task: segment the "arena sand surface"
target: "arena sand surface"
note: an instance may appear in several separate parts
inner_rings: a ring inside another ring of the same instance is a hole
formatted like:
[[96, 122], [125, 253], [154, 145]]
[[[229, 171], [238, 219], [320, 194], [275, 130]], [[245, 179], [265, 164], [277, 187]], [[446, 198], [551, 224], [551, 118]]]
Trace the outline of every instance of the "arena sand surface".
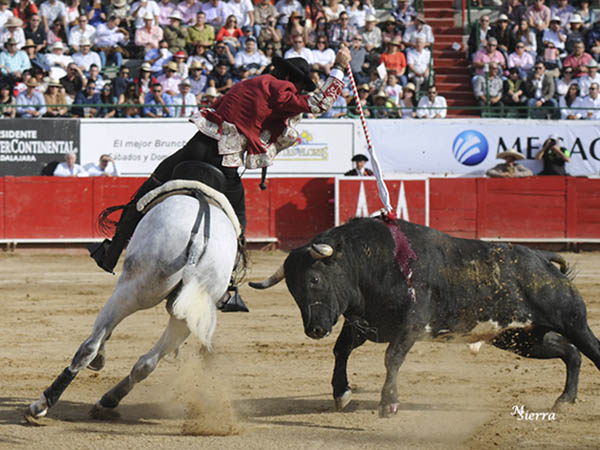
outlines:
[[[134, 314], [117, 328], [107, 346], [107, 366], [100, 372], [82, 371], [40, 427], [25, 426], [22, 413], [69, 363], [73, 354], [90, 332], [96, 315], [110, 293], [117, 278], [99, 271], [82, 251], [60, 255], [0, 252], [0, 303], [2, 351], [0, 355], [0, 449], [275, 449], [585, 449], [600, 448], [600, 373], [585, 357], [581, 373], [578, 404], [558, 410], [555, 421], [520, 421], [510, 413], [517, 404], [531, 411], [549, 411], [564, 386], [565, 370], [561, 360], [529, 360], [485, 345], [475, 357], [464, 344], [417, 342], [399, 371], [400, 410], [393, 419], [379, 419], [376, 411], [385, 371], [383, 361], [385, 345], [367, 343], [353, 353], [348, 373], [354, 390], [353, 401], [344, 413], [334, 411], [330, 385], [333, 363], [332, 350], [340, 325], [330, 337], [316, 342], [304, 336], [298, 311], [284, 283], [261, 293], [245, 286], [241, 291], [252, 313], [219, 314], [213, 354], [205, 353], [191, 337], [177, 358], [163, 363], [120, 404], [120, 420], [96, 421], [89, 417], [90, 408], [102, 394], [125, 376], [139, 356], [155, 344], [168, 320], [163, 306]], [[592, 329], [600, 336], [600, 253], [568, 253], [565, 258], [578, 265], [576, 283], [586, 301]], [[284, 252], [254, 252], [250, 279], [260, 279], [270, 274], [284, 260]]]

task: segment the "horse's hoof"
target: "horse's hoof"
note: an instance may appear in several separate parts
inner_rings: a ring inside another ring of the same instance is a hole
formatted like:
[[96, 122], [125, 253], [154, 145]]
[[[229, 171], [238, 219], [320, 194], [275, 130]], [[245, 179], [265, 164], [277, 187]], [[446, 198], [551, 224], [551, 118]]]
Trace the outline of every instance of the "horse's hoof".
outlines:
[[347, 389], [342, 395], [342, 396], [334, 398], [336, 409], [338, 411], [342, 411], [351, 401], [352, 393], [350, 389]]
[[90, 418], [97, 420], [104, 420], [108, 421], [121, 419], [120, 413], [114, 408], [108, 408], [101, 406], [99, 402], [94, 405], [90, 411]]
[[46, 415], [47, 409], [41, 414], [36, 416], [31, 412], [31, 408], [30, 407], [25, 410], [24, 414], [24, 418], [26, 422], [30, 425], [37, 426], [44, 426], [44, 424], [39, 420]]
[[385, 405], [381, 405], [379, 409], [379, 417], [382, 418], [390, 418], [396, 415], [399, 409], [399, 403], [390, 403], [392, 404]]
[[42, 425], [38, 420], [46, 415], [48, 410], [48, 404], [46, 398], [44, 394], [42, 394], [39, 399], [29, 405], [29, 406], [25, 412], [24, 415], [25, 420], [30, 424], [38, 426]]
[[88, 364], [87, 368], [93, 371], [100, 371], [105, 365], [105, 355], [103, 350], [102, 352], [98, 352], [98, 353], [94, 359], [93, 361]]

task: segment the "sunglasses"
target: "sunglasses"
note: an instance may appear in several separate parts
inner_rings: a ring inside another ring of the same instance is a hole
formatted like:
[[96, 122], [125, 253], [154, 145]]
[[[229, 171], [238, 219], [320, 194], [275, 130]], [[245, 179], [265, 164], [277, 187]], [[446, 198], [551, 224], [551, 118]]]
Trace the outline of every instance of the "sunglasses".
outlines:
[[535, 70], [542, 70], [545, 68], [542, 66], [537, 66], [536, 65]]
[[163, 91], [161, 90], [153, 90], [154, 93], [160, 93]]
[[589, 90], [597, 90], [597, 88], [595, 87], [589, 87]]

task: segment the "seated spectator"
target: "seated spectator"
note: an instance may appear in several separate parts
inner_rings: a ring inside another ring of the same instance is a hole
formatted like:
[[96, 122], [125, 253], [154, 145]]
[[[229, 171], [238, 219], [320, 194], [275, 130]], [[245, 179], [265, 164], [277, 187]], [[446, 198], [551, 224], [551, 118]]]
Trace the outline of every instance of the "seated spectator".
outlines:
[[243, 36], [239, 37], [240, 45], [242, 50], [245, 46], [246, 41], [251, 38], [255, 40], [256, 42], [257, 38], [258, 37], [254, 36], [254, 31], [252, 26], [246, 26], [242, 27]]
[[558, 135], [552, 134], [544, 143], [541, 150], [536, 154], [535, 159], [538, 160], [543, 160], [544, 168], [538, 175], [568, 175], [565, 169], [565, 164], [570, 161], [570, 154], [566, 148], [560, 146]]
[[349, 171], [345, 172], [343, 176], [373, 176], [374, 174], [369, 168], [365, 167], [366, 163], [370, 160], [365, 155], [361, 154], [355, 154], [350, 160], [355, 163], [355, 167]]
[[407, 63], [406, 58], [400, 49], [401, 45], [401, 39], [395, 38], [392, 42], [388, 43], [386, 50], [380, 57], [379, 64], [383, 63], [388, 73], [394, 73], [400, 81], [401, 85], [405, 85], [407, 81], [406, 74]]
[[45, 56], [37, 51], [37, 46], [31, 39], [27, 39], [26, 43], [23, 47], [22, 50], [26, 53], [32, 68], [36, 68], [44, 72], [47, 72], [46, 60]]
[[350, 45], [351, 37], [358, 33], [357, 29], [349, 24], [349, 15], [345, 12], [340, 13], [338, 21], [332, 24], [329, 30], [329, 46], [337, 52], [341, 44]]
[[518, 178], [532, 176], [534, 175], [530, 169], [520, 164], [517, 164], [516, 161], [525, 159], [524, 155], [512, 148], [508, 150], [497, 154], [497, 159], [504, 159], [505, 162], [497, 165], [485, 172], [487, 176], [493, 178]]
[[63, 44], [63, 43], [59, 41], [52, 45], [51, 52], [46, 55], [46, 65], [51, 77], [56, 78], [61, 78], [67, 74], [67, 67], [74, 62], [73, 61], [72, 57], [65, 54], [65, 50], [69, 50]]
[[[400, 28], [397, 24], [393, 17], [389, 17], [383, 22], [382, 35], [382, 43], [381, 48], [384, 49], [388, 43], [392, 42], [396, 38], [402, 39], [403, 34]], [[401, 49], [404, 50], [405, 47], [403, 42]]]
[[589, 95], [589, 88], [592, 83], [600, 83], [600, 75], [598, 72], [598, 64], [593, 58], [587, 65], [588, 73], [581, 76], [578, 82], [581, 94], [579, 94], [583, 97]]
[[122, 66], [119, 71], [117, 75], [114, 79], [112, 83], [113, 87], [113, 95], [120, 99], [121, 95], [126, 92], [130, 85], [134, 81], [130, 75], [130, 69], [126, 66]]
[[152, 75], [152, 68], [148, 62], [144, 62], [140, 67], [139, 75], [134, 81], [140, 95], [144, 96], [151, 91], [152, 85], [158, 81]]
[[47, 47], [51, 47], [54, 43], [61, 42], [66, 45], [68, 41], [67, 37], [64, 23], [61, 21], [55, 21], [52, 26], [47, 32]]
[[98, 26], [96, 34], [96, 45], [99, 50], [98, 53], [101, 59], [102, 66], [106, 68], [109, 58], [116, 67], [121, 67], [123, 61], [123, 57], [129, 57], [129, 52], [123, 47], [129, 42], [129, 32], [124, 28], [120, 27], [120, 18], [112, 14], [106, 23]]
[[422, 85], [427, 82], [430, 72], [431, 54], [430, 50], [426, 49], [424, 40], [421, 38], [417, 38], [416, 47], [407, 49], [407, 53], [408, 79], [412, 81], [416, 86], [417, 91], [420, 91]]
[[574, 78], [574, 71], [573, 67], [568, 66], [563, 68], [562, 73], [562, 78], [556, 79], [556, 95], [560, 96], [564, 96], [566, 94], [569, 87], [572, 83], [577, 83], [577, 79]]
[[472, 26], [471, 29], [468, 40], [468, 57], [472, 60], [474, 54], [482, 48], [486, 47], [488, 34], [491, 30], [490, 21], [489, 15], [482, 15], [477, 23]]
[[171, 95], [164, 93], [161, 84], [158, 83], [153, 85], [151, 93], [147, 94], [144, 100], [144, 104], [143, 113], [144, 117], [150, 117], [154, 118], [165, 117], [175, 117], [172, 102]]
[[395, 115], [395, 111], [393, 107], [393, 104], [384, 91], [378, 91], [373, 97], [373, 104], [371, 113], [371, 117], [377, 119], [383, 119], [392, 117]]
[[156, 76], [160, 76], [163, 72], [163, 67], [169, 62], [173, 59], [173, 54], [169, 50], [167, 41], [163, 39], [159, 43], [159, 47], [150, 49], [145, 55], [144, 60], [151, 65], [152, 73]]
[[180, 13], [182, 20], [182, 24], [185, 26], [191, 26], [197, 21], [197, 14], [201, 12], [202, 6], [202, 2], [197, 2], [194, 0], [185, 0], [180, 2], [176, 7], [167, 0], [161, 0], [159, 7], [161, 12], [159, 21], [159, 25], [163, 26], [163, 27], [169, 24], [169, 17], [175, 10]]
[[414, 7], [410, 4], [408, 0], [398, 0], [397, 5], [392, 11], [392, 15], [395, 19], [397, 23], [400, 27], [403, 32], [407, 27], [411, 25], [412, 19], [416, 14]]
[[208, 58], [207, 49], [211, 46], [206, 42], [199, 42], [194, 46], [195, 52], [189, 56], [186, 62], [187, 66], [191, 69], [192, 63], [196, 62], [200, 63], [208, 72], [212, 71], [214, 67], [213, 66]]
[[485, 70], [486, 65], [488, 65], [493, 62], [498, 63], [501, 69], [504, 69], [506, 65], [504, 56], [497, 49], [497, 40], [492, 37], [488, 38], [486, 46], [475, 53], [472, 64], [475, 69], [475, 75], [483, 75]]
[[555, 112], [557, 105], [557, 101], [553, 98], [555, 93], [555, 83], [553, 77], [546, 73], [545, 67], [542, 62], [537, 62], [534, 66], [534, 70], [529, 76], [525, 85], [525, 93], [528, 98], [527, 104], [530, 112], [530, 117], [537, 118], [548, 118], [548, 116], [555, 116]]
[[54, 171], [53, 176], [67, 177], [88, 177], [89, 175], [82, 166], [76, 163], [76, 157], [75, 153], [72, 152], [65, 154], [65, 162], [61, 163], [57, 165]]
[[224, 2], [220, 0], [210, 0], [205, 2], [202, 9], [206, 16], [206, 22], [210, 25], [216, 30], [220, 29], [226, 22], [229, 15], [231, 14], [229, 6]]
[[102, 75], [100, 75], [98, 66], [94, 64], [93, 63], [90, 67], [89, 73], [87, 78], [89, 83], [89, 81], [94, 81], [96, 86], [96, 93], [100, 93], [105, 83], [104, 79], [103, 79]]
[[373, 14], [368, 14], [365, 19], [365, 26], [360, 29], [360, 35], [364, 44], [365, 50], [368, 52], [378, 49], [382, 46], [382, 33], [380, 28], [376, 26], [377, 22], [377, 18]]
[[578, 10], [579, 15], [582, 19], [584, 24], [584, 30], [587, 32], [592, 26], [595, 22], [595, 13], [593, 9], [590, 9], [591, 0], [580, 0], [579, 3], [579, 12]]
[[573, 53], [569, 55], [564, 59], [563, 66], [566, 67], [570, 67], [574, 68], [575, 72], [575, 76], [579, 77], [585, 72], [587, 66], [593, 58], [589, 53], [585, 52], [585, 47], [583, 42], [578, 42], [574, 44]]
[[566, 34], [571, 19], [575, 13], [575, 8], [568, 4], [568, 0], [557, 0], [557, 5], [551, 7], [551, 11], [552, 17], [557, 17], [560, 21], [560, 26], [563, 33]]
[[26, 40], [31, 40], [36, 46], [36, 51], [39, 52], [45, 48], [47, 44], [47, 34], [44, 28], [41, 24], [41, 17], [37, 14], [32, 14], [31, 18], [28, 23], [28, 24], [24, 30]]
[[87, 80], [80, 69], [75, 63], [71, 62], [67, 67], [67, 71], [66, 75], [59, 79], [63, 87], [67, 96], [67, 102], [72, 103], [79, 92], [83, 90], [87, 84]]
[[508, 16], [501, 14], [496, 21], [495, 25], [490, 29], [488, 36], [496, 38], [498, 45], [497, 49], [506, 57], [504, 58], [508, 57], [509, 51], [512, 45], [512, 32], [509, 26], [509, 21]]
[[531, 28], [537, 30], [538, 33], [541, 34], [549, 27], [551, 18], [551, 12], [550, 8], [544, 5], [544, 0], [534, 0], [533, 5], [528, 8], [526, 13], [526, 17]]
[[358, 87], [358, 102], [357, 101], [356, 97], [352, 97], [350, 101], [347, 106], [349, 117], [357, 117], [361, 115], [358, 108], [358, 103], [359, 102], [362, 108], [365, 118], [372, 118], [371, 109], [372, 104], [370, 96], [371, 94], [371, 89], [369, 85], [365, 83]]
[[17, 96], [16, 102], [17, 108], [16, 112], [18, 117], [25, 118], [40, 118], [47, 112], [43, 95], [37, 90], [38, 82], [31, 76], [25, 83], [27, 88]]
[[81, 14], [77, 20], [77, 25], [72, 27], [69, 32], [68, 39], [68, 45], [72, 48], [74, 52], [78, 52], [79, 50], [80, 41], [85, 37], [92, 45], [95, 44], [96, 36], [96, 28], [88, 23], [88, 19], [87, 15]]
[[499, 14], [503, 14], [507, 16], [510, 22], [514, 24], [519, 24], [521, 20], [525, 17], [526, 11], [525, 7], [520, 0], [504, 0], [499, 10]]
[[68, 110], [67, 101], [60, 81], [56, 79], [50, 79], [48, 86], [44, 94], [44, 99], [47, 110], [44, 116], [52, 118], [63, 117], [68, 117]]
[[305, 43], [308, 43], [308, 39], [309, 35], [308, 28], [302, 25], [304, 22], [301, 14], [295, 11], [291, 13], [289, 20], [284, 29], [283, 38], [283, 45], [287, 47], [291, 46], [293, 42], [294, 36], [303, 36]]
[[172, 102], [175, 116], [180, 117], [190, 117], [198, 111], [196, 96], [191, 91], [191, 83], [187, 80], [182, 80], [179, 86], [179, 94], [175, 95]]
[[513, 67], [509, 70], [509, 74], [503, 83], [503, 97], [502, 101], [504, 105], [510, 107], [509, 112], [513, 109], [516, 116], [521, 117], [525, 117], [527, 98], [525, 94], [525, 81], [520, 77], [520, 73], [517, 67]]
[[[600, 101], [599, 88], [599, 84], [595, 82], [592, 82], [588, 89], [588, 96], [582, 98], [580, 106], [587, 109], [582, 111], [584, 118], [590, 120], [600, 120]], [[18, 98], [17, 101], [18, 104]]]
[[485, 75], [479, 75], [475, 77], [473, 85], [474, 96], [477, 100], [482, 112], [489, 108], [502, 111], [503, 105], [502, 99], [503, 93], [503, 81], [499, 74], [499, 68], [497, 63], [493, 62], [489, 64], [489, 72], [487, 77]]
[[515, 51], [508, 56], [507, 64], [508, 68], [516, 68], [518, 72], [520, 78], [526, 79], [531, 70], [535, 63], [534, 58], [531, 53], [525, 51], [525, 45], [522, 41], [515, 44]]
[[402, 97], [403, 88], [398, 82], [398, 77], [394, 74], [389, 74], [387, 79], [387, 83], [384, 90], [388, 98], [393, 104], [393, 106], [398, 106], [400, 101]]
[[295, 36], [293, 42], [293, 46], [284, 53], [284, 58], [287, 59], [298, 57], [304, 58], [308, 63], [310, 65], [314, 64], [313, 56], [311, 50], [305, 47], [304, 37], [300, 36]]
[[135, 35], [135, 45], [139, 47], [143, 47], [144, 55], [151, 49], [159, 47], [159, 43], [163, 38], [163, 30], [158, 25], [154, 25], [154, 16], [148, 11], [143, 18], [144, 26], [137, 28]]
[[416, 91], [416, 87], [412, 82], [408, 82], [404, 87], [402, 97], [399, 101], [397, 114], [399, 118], [404, 119], [412, 119], [417, 118], [416, 107], [417, 106], [415, 97]]
[[168, 42], [169, 50], [173, 53], [185, 50], [187, 38], [187, 30], [183, 23], [183, 19], [181, 13], [176, 10], [169, 16], [170, 20], [170, 24], [164, 27], [164, 33], [163, 31], [164, 39]]
[[565, 56], [565, 52], [566, 34], [563, 34], [561, 27], [561, 19], [558, 17], [552, 17], [549, 28], [545, 29], [542, 35], [542, 43], [546, 46], [551, 43], [553, 47], [557, 49], [561, 57]]
[[336, 22], [339, 18], [339, 15], [343, 12], [345, 12], [345, 8], [343, 2], [340, 3], [339, 0], [327, 0], [327, 5], [323, 8], [327, 22], [332, 23]]
[[447, 106], [446, 99], [442, 96], [437, 94], [436, 86], [430, 86], [428, 89], [428, 94], [420, 99], [418, 104], [417, 115], [418, 118], [445, 118], [447, 114]]
[[[121, 108], [120, 113], [121, 117], [128, 118], [136, 118], [141, 117], [142, 110], [140, 105], [144, 102], [144, 97], [140, 98], [141, 97], [136, 86], [133, 82], [130, 82], [125, 89], [118, 98], [118, 105], [126, 105]], [[162, 93], [162, 86], [161, 91]]]
[[230, 15], [227, 19], [225, 25], [220, 28], [215, 38], [217, 42], [223, 42], [228, 45], [231, 51], [235, 54], [240, 47], [240, 43], [238, 39], [243, 36], [243, 32], [241, 30], [237, 25], [237, 20], [234, 15]]
[[177, 66], [177, 71], [176, 73], [182, 80], [188, 77], [188, 73], [189, 69], [186, 63], [187, 56], [185, 51], [177, 51], [173, 56], [172, 60]]
[[175, 62], [171, 61], [166, 64], [163, 69], [164, 74], [157, 78], [158, 83], [162, 86], [163, 90], [161, 91], [162, 95], [168, 95], [173, 96], [179, 94], [179, 85], [181, 81], [181, 78], [178, 74], [178, 68]]
[[425, 45], [426, 48], [430, 48], [434, 42], [434, 38], [432, 30], [430, 26], [426, 22], [424, 17], [420, 14], [416, 14], [413, 18], [413, 22], [406, 30], [403, 37], [403, 41], [406, 47], [416, 47], [416, 40], [420, 37], [424, 39]]
[[538, 57], [538, 61], [542, 62], [546, 68], [546, 72], [553, 77], [558, 77], [562, 68], [562, 63], [560, 58], [560, 54], [559, 50], [555, 48], [552, 42], [548, 41], [544, 43], [544, 48], [543, 53], [539, 59]]
[[191, 87], [191, 91], [195, 96], [199, 96], [205, 89], [207, 85], [208, 81], [208, 77], [204, 71], [204, 65], [198, 61], [193, 61], [190, 66], [189, 72], [190, 74], [187, 80], [190, 82]]
[[206, 89], [206, 91], [203, 96], [202, 94], [201, 102], [200, 102], [203, 107], [209, 107], [213, 105], [213, 104], [220, 95], [217, 91], [214, 86], [211, 86]]
[[[279, 14], [275, 6], [271, 2], [270, 0], [259, 0], [254, 7], [254, 19], [255, 35], [260, 37], [260, 33], [266, 26], [276, 27], [277, 23], [276, 18]], [[324, 16], [323, 7], [321, 2], [308, 1], [306, 6], [307, 10], [314, 9], [313, 6], [316, 5], [321, 13], [319, 17], [316, 16], [312, 18], [308, 17], [315, 25], [322, 17], [325, 21]], [[274, 22], [271, 24], [268, 22]]]
[[85, 11], [91, 25], [95, 27], [102, 23], [106, 22], [108, 15], [108, 8], [104, 5], [103, 5], [101, 0], [93, 0], [85, 7]]
[[513, 32], [513, 41], [515, 44], [520, 42], [525, 45], [525, 51], [531, 54], [535, 58], [537, 54], [537, 38], [535, 33], [529, 26], [527, 19], [522, 19], [514, 29]]
[[2, 84], [0, 87], [0, 118], [16, 118], [16, 101], [13, 95], [12, 90], [8, 84]]
[[11, 39], [15, 40], [18, 51], [22, 48], [26, 40], [24, 31], [22, 27], [23, 23], [19, 18], [13, 17], [9, 17], [4, 26], [0, 30], [0, 47], [4, 46]]
[[[282, 35], [280, 30], [276, 26], [276, 20], [274, 16], [272, 16], [267, 18], [267, 23], [261, 27], [258, 37], [259, 48], [264, 49], [269, 45], [273, 46], [275, 50], [280, 50], [282, 45]], [[323, 23], [322, 19], [321, 21], [317, 23]], [[262, 0], [267, 1], [269, 0]]]
[[236, 69], [246, 66], [249, 72], [249, 76], [254, 76], [262, 73], [268, 62], [257, 50], [256, 41], [253, 37], [246, 41], [244, 50], [238, 52], [235, 57], [235, 65]]
[[[100, 95], [96, 91], [95, 81], [88, 81], [84, 91], [78, 93], [75, 99], [73, 108], [72, 109], [72, 116], [77, 117], [88, 118], [95, 117], [98, 111], [99, 105], [101, 102]], [[82, 105], [91, 105], [89, 106], [80, 106]]]
[[366, 20], [366, 16], [369, 15], [374, 16], [376, 13], [376, 11], [372, 4], [371, 0], [351, 0], [350, 4], [346, 7], [346, 11], [349, 17], [349, 26], [354, 28], [356, 30], [360, 30], [365, 26]]
[[102, 154], [99, 159], [99, 163], [88, 168], [88, 175], [92, 177], [96, 176], [115, 177], [119, 175], [116, 165], [112, 157], [108, 154]]
[[210, 74], [208, 78], [208, 87], [214, 87], [219, 94], [224, 94], [230, 89], [233, 84], [233, 78], [229, 70], [229, 66], [221, 62], [220, 62]]
[[214, 28], [210, 25], [206, 24], [206, 17], [205, 12], [199, 11], [196, 16], [196, 20], [195, 24], [187, 28], [187, 35], [186, 42], [187, 46], [197, 46], [200, 44], [210, 48], [215, 42], [215, 35]]
[[581, 105], [580, 91], [577, 82], [573, 82], [568, 87], [567, 93], [559, 97], [559, 104], [561, 119], [566, 120], [577, 120], [581, 119], [583, 115], [583, 111], [578, 109]]
[[92, 65], [96, 65], [100, 70], [102, 67], [102, 65], [100, 57], [97, 52], [91, 51], [91, 42], [86, 38], [82, 38], [79, 44], [79, 52], [73, 54], [72, 57], [73, 61], [78, 65], [83, 72], [89, 73], [90, 67]]
[[[327, 37], [323, 35], [323, 36], [318, 37], [316, 49], [312, 49], [313, 63], [317, 65], [322, 73], [326, 76], [329, 76], [330, 71], [335, 61], [335, 54], [333, 50], [328, 47]], [[356, 35], [353, 39], [360, 39], [360, 36]]]
[[152, 24], [158, 26], [158, 22], [160, 14], [160, 10], [157, 3], [153, 0], [140, 0], [132, 4], [131, 10], [131, 14], [129, 20], [132, 21], [134, 26], [136, 30], [141, 28], [145, 26], [146, 17], [152, 17]]
[[118, 19], [120, 24], [122, 24], [125, 28], [129, 28], [132, 26], [132, 22], [130, 20], [131, 14], [130, 16], [131, 7], [127, 0], [112, 0], [111, 4], [109, 7], [109, 13], [108, 17], [107, 22], [109, 21], [111, 16], [113, 16]]
[[362, 84], [369, 81], [369, 64], [367, 61], [368, 54], [366, 50], [363, 46], [363, 39], [360, 34], [352, 37], [352, 43], [350, 47], [351, 59], [352, 57], [350, 64], [353, 75], [357, 84]]
[[12, 84], [21, 79], [24, 71], [31, 68], [31, 63], [25, 51], [21, 50], [17, 50], [17, 43], [15, 39], [9, 39], [6, 44], [6, 51], [0, 53], [0, 72], [6, 80]]
[[116, 106], [117, 102], [117, 97], [114, 96], [112, 92], [112, 86], [110, 82], [104, 84], [100, 93], [100, 101], [103, 106], [99, 107], [97, 114], [97, 117], [106, 118], [114, 118], [117, 114], [117, 110]]
[[565, 50], [567, 54], [571, 54], [574, 49], [574, 45], [578, 42], [585, 42], [585, 30], [583, 26], [583, 21], [578, 14], [574, 14], [571, 18], [569, 24], [571, 29], [567, 32], [567, 36], [565, 44]]

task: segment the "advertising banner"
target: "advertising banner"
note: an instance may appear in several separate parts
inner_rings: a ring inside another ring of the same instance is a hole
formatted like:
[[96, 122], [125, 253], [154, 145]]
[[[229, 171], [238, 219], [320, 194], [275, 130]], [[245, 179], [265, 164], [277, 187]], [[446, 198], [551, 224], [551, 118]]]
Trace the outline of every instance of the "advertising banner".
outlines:
[[[121, 176], [148, 176], [162, 160], [182, 147], [198, 131], [194, 125], [183, 119], [131, 119], [126, 121], [117, 119], [88, 119], [81, 122], [81, 134], [82, 164], [97, 163], [101, 155], [105, 153], [112, 155]], [[339, 175], [350, 169], [358, 128], [354, 120], [303, 120], [296, 128], [299, 134], [298, 144], [278, 154], [274, 164], [269, 169], [269, 176], [310, 175]], [[247, 174], [260, 174], [260, 170], [248, 170]]]
[[62, 162], [66, 153], [72, 152], [79, 156], [79, 121], [75, 119], [47, 119], [5, 119], [0, 122], [0, 176], [10, 175], [15, 176], [32, 176], [39, 175], [43, 167], [50, 162], [55, 161]]
[[[378, 214], [383, 207], [379, 194], [375, 177], [337, 177], [335, 187], [335, 226], [340, 225], [354, 217], [367, 217]], [[408, 178], [386, 178], [385, 182], [389, 192], [393, 211], [398, 218], [424, 225], [429, 225], [429, 180], [425, 178], [412, 177]]]
[[554, 121], [491, 119], [394, 120], [370, 120], [368, 124], [384, 173], [428, 173], [470, 176], [484, 176], [487, 170], [502, 162], [496, 155], [512, 147], [523, 154], [527, 160], [521, 162], [532, 170], [534, 174], [541, 172], [543, 166], [541, 161], [536, 161], [535, 156], [541, 149], [545, 140], [552, 134], [557, 134], [561, 143], [571, 154], [571, 162], [566, 164], [566, 170], [571, 175], [598, 175], [600, 171], [600, 121]]

